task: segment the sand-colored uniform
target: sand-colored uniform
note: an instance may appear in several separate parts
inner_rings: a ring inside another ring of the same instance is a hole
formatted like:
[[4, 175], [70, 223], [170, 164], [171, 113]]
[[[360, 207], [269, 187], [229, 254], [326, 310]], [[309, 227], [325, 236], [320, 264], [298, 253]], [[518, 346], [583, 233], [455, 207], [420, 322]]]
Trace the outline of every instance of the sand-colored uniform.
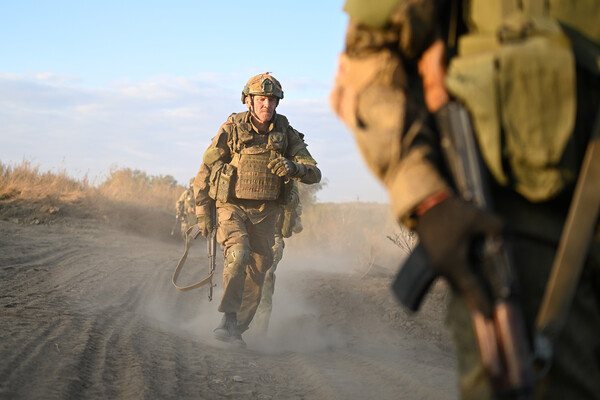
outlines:
[[180, 218], [180, 231], [183, 238], [188, 228], [197, 224], [197, 219], [195, 211], [195, 204], [194, 191], [192, 186], [191, 186], [183, 192], [178, 199], [176, 203], [177, 216]]
[[249, 111], [231, 115], [221, 128], [204, 154], [203, 161], [194, 183], [197, 216], [209, 215], [213, 201], [209, 194], [214, 169], [222, 163], [232, 166], [235, 170], [230, 196], [226, 201], [216, 200], [216, 208], [218, 221], [217, 240], [222, 246], [225, 262], [223, 274], [223, 294], [218, 309], [222, 313], [236, 312], [238, 316], [237, 320], [240, 331], [247, 330], [259, 304], [265, 273], [272, 263], [275, 228], [281, 205], [287, 195], [286, 186], [291, 184], [269, 172], [266, 165], [271, 159], [282, 156], [297, 163], [299, 171], [292, 179], [305, 183], [319, 183], [322, 174], [307, 149], [302, 134], [290, 126], [285, 116], [275, 113], [267, 133], [262, 134], [251, 124]]
[[[568, 1], [526, 2], [492, 0], [457, 2], [439, 0], [385, 1], [347, 0], [346, 10], [351, 16], [332, 99], [333, 108], [351, 129], [368, 166], [387, 188], [395, 215], [410, 227], [414, 226], [416, 207], [429, 197], [448, 188], [447, 173], [443, 165], [439, 140], [425, 106], [417, 61], [437, 33], [445, 39], [451, 57], [445, 82], [450, 94], [465, 103], [471, 114], [484, 160], [492, 178], [492, 193], [496, 211], [507, 222], [522, 294], [522, 304], [528, 329], [532, 331], [582, 158], [600, 102], [600, 82], [598, 70], [600, 5], [596, 2], [581, 3]], [[558, 339], [552, 367], [536, 386], [536, 398], [551, 399], [579, 398], [600, 399], [600, 233], [597, 229], [564, 331]], [[462, 398], [491, 398], [482, 369], [467, 307], [461, 297], [454, 295], [447, 317], [457, 349]], [[556, 20], [560, 21], [568, 39], [557, 28]], [[574, 58], [569, 43], [574, 43]]]

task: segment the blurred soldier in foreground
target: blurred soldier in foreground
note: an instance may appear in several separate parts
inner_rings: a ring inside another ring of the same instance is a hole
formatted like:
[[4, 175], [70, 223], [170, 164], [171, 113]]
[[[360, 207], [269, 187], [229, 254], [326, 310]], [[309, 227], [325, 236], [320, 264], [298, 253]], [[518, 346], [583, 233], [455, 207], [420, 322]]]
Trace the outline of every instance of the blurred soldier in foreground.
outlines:
[[[455, 294], [449, 306], [447, 322], [453, 334], [457, 352], [462, 398], [489, 398], [502, 395], [492, 389], [483, 368], [470, 315], [473, 309], [489, 318], [494, 302], [482, 273], [472, 261], [474, 242], [483, 236], [497, 237], [503, 231], [505, 241], [510, 243], [529, 345], [541, 353], [534, 339], [542, 301], [576, 183], [600, 105], [600, 2], [479, 0], [464, 1], [424, 0], [391, 0], [372, 3], [365, 0], [348, 0], [345, 9], [351, 17], [332, 97], [332, 106], [353, 132], [367, 164], [388, 189], [393, 209], [398, 219], [418, 233], [428, 264], [451, 283]], [[564, 316], [564, 327], [557, 333], [546, 370], [538, 370], [534, 397], [546, 399], [600, 399], [600, 240], [596, 207], [587, 211], [595, 232], [593, 239], [584, 244], [585, 263]], [[439, 117], [451, 99], [466, 106], [471, 119], [495, 208], [493, 215], [458, 196], [443, 158], [446, 143], [440, 142]], [[513, 393], [504, 393], [509, 399], [518, 397]]]
[[217, 227], [217, 240], [224, 250], [223, 294], [218, 309], [224, 315], [220, 325], [213, 331], [217, 339], [241, 347], [245, 346], [241, 334], [248, 329], [259, 303], [265, 274], [272, 264], [275, 229], [281, 205], [290, 201], [290, 193], [294, 180], [309, 184], [320, 182], [321, 174], [307, 148], [303, 134], [292, 128], [286, 117], [275, 112], [277, 105], [283, 97], [283, 90], [278, 80], [267, 73], [250, 78], [242, 92], [242, 103], [246, 105], [249, 111], [232, 114], [222, 126], [203, 156], [203, 161], [194, 183], [198, 227], [204, 237], [215, 228], [212, 216], [216, 205]]
[[194, 178], [190, 178], [189, 187], [182, 193], [176, 203], [176, 220], [179, 221], [181, 237], [185, 237], [185, 233], [188, 228], [197, 224], [197, 220], [195, 210], [194, 190], [193, 187]]
[[284, 238], [288, 238], [297, 233], [301, 232], [303, 228], [301, 220], [302, 208], [299, 195], [297, 182], [293, 181], [294, 184], [290, 193], [290, 199], [288, 203], [281, 206], [281, 210], [277, 220], [273, 251], [273, 261], [271, 267], [267, 270], [263, 286], [260, 302], [256, 312], [255, 323], [260, 332], [267, 333], [269, 322], [272, 310], [272, 299], [276, 277], [275, 272], [279, 263], [283, 256], [283, 252], [285, 245]]

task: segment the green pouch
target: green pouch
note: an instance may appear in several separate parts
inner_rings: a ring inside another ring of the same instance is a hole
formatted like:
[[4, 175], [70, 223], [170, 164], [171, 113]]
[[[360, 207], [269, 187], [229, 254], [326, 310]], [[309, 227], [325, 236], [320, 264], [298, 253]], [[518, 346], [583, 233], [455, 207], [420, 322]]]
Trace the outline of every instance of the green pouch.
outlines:
[[213, 165], [209, 181], [209, 197], [216, 201], [227, 202], [230, 200], [234, 185], [235, 171], [235, 167], [229, 164], [218, 161]]
[[461, 100], [470, 111], [483, 158], [495, 179], [502, 185], [510, 185], [518, 192], [531, 201], [542, 201], [551, 198], [565, 185], [560, 161], [573, 129], [575, 120], [575, 81], [574, 58], [567, 38], [551, 19], [531, 18], [506, 21], [497, 35], [468, 35], [460, 40], [460, 55], [451, 61], [448, 71], [447, 86], [452, 95]]

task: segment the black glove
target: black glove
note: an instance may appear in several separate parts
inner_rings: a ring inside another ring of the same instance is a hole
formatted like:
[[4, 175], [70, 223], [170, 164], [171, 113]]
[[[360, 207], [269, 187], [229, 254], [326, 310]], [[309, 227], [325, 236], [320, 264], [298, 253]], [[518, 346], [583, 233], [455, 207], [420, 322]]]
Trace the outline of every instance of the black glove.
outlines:
[[497, 236], [502, 232], [503, 224], [499, 218], [487, 213], [457, 197], [450, 197], [431, 208], [418, 218], [416, 230], [430, 263], [437, 273], [447, 278], [452, 285], [456, 287], [470, 305], [478, 308], [486, 316], [491, 316], [492, 310], [492, 301], [486, 281], [483, 279], [479, 269], [474, 266], [472, 246], [475, 240], [480, 239], [487, 235]]
[[268, 168], [270, 169], [272, 173], [280, 177], [283, 177], [287, 175], [292, 176], [296, 175], [299, 168], [296, 163], [283, 157], [280, 157], [273, 160], [268, 164]]
[[214, 224], [212, 218], [208, 215], [197, 215], [198, 223], [194, 228], [191, 233], [194, 239], [198, 236], [199, 232], [203, 237], [207, 237], [214, 229]]

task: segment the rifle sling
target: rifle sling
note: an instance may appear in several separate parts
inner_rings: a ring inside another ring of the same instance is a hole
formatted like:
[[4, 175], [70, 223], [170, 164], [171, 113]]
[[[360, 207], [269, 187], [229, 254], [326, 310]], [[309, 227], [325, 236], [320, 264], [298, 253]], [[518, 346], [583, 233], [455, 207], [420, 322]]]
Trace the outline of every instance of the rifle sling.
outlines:
[[597, 220], [600, 202], [600, 136], [600, 111], [595, 122], [594, 129], [586, 151], [560, 240], [559, 244], [536, 322], [537, 340], [542, 340], [538, 345], [546, 347], [546, 351], [552, 351], [552, 344], [560, 334], [564, 326], [584, 264], [593, 235], [594, 228]]
[[178, 277], [187, 258], [188, 253], [189, 249], [189, 245], [190, 233], [196, 226], [191, 226], [185, 233], [185, 245], [184, 252], [177, 265], [172, 278], [172, 282], [176, 289], [180, 291], [187, 291], [204, 286], [204, 285], [209, 284], [212, 286], [212, 278], [214, 274], [214, 271], [211, 271], [207, 277], [200, 281], [188, 286], [178, 286], [176, 283]]

